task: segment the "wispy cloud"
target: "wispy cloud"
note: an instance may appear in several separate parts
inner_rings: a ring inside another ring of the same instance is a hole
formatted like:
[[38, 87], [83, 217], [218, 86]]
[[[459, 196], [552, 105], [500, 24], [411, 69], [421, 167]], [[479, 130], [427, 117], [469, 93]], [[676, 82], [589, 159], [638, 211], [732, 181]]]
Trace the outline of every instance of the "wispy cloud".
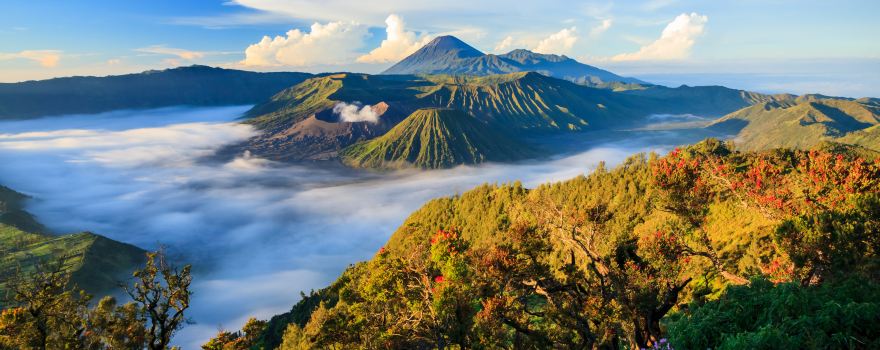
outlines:
[[[195, 62], [204, 59], [209, 56], [231, 55], [240, 54], [239, 52], [225, 51], [200, 51], [169, 47], [162, 45], [155, 45], [146, 47], [134, 49], [134, 51], [149, 55], [170, 56], [161, 60], [161, 63], [166, 66], [180, 66], [187, 62]], [[106, 63], [111, 65], [118, 64], [117, 60], [111, 60]]]
[[255, 12], [237, 13], [214, 16], [202, 16], [176, 17], [171, 19], [166, 23], [177, 25], [196, 26], [211, 29], [224, 29], [265, 24], [292, 24], [291, 16], [279, 13], [266, 12]]
[[590, 32], [590, 36], [595, 38], [599, 36], [605, 32], [609, 29], [610, 29], [613, 23], [613, 20], [609, 18], [605, 19], [603, 19], [598, 25], [592, 28]]
[[21, 59], [33, 61], [46, 68], [52, 68], [58, 66], [62, 52], [58, 50], [25, 50], [14, 53], [0, 53], [0, 60], [8, 60]]
[[679, 0], [649, 0], [641, 6], [643, 10], [648, 12], [655, 11], [676, 4]]

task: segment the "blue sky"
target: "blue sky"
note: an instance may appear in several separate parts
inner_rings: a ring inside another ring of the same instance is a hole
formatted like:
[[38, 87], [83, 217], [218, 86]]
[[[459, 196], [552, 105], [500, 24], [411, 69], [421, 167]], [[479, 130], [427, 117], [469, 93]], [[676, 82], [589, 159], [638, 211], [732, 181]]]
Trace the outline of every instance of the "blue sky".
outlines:
[[436, 35], [453, 34], [486, 52], [503, 52], [516, 47], [561, 54], [620, 73], [650, 78], [669, 84], [727, 84], [767, 91], [816, 92], [880, 96], [880, 23], [875, 18], [880, 11], [880, 0], [803, 1], [777, 0], [702, 1], [692, 0], [583, 1], [544, 0], [540, 1], [468, 0], [429, 1], [401, 0], [345, 1], [338, 0], [132, 1], [24, 1], [2, 0], [0, 15], [0, 81], [9, 82], [72, 75], [107, 75], [193, 64], [203, 64], [262, 71], [343, 71], [379, 72]]

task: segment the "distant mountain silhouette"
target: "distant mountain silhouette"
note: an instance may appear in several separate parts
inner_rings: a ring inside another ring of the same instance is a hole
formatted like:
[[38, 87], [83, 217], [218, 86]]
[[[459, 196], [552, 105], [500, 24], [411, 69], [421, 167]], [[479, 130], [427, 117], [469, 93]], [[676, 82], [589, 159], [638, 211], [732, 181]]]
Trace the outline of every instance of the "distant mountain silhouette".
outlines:
[[588, 85], [597, 85], [610, 83], [647, 84], [639, 79], [623, 77], [602, 69], [581, 63], [565, 56], [535, 53], [524, 49], [518, 49], [502, 55], [485, 54], [453, 36], [441, 36], [433, 40], [412, 54], [385, 71], [381, 74], [418, 74], [487, 75], [531, 71]]
[[194, 65], [164, 70], [151, 70], [140, 73], [102, 77], [81, 76], [15, 83], [0, 83], [0, 119], [14, 119], [66, 114], [96, 113], [120, 109], [143, 109], [182, 105], [197, 106], [211, 106], [252, 104], [265, 100], [284, 88], [297, 84], [313, 75], [307, 73], [285, 72], [262, 73]]

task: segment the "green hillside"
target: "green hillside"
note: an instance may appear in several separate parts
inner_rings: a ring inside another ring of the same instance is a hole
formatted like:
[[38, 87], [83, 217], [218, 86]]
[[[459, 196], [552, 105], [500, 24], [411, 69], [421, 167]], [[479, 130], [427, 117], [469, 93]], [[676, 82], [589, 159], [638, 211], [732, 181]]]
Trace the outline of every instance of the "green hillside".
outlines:
[[81, 288], [93, 293], [104, 292], [115, 288], [118, 281], [143, 262], [145, 251], [134, 246], [114, 241], [102, 236], [87, 232], [56, 236], [46, 233], [41, 225], [29, 214], [22, 209], [21, 204], [26, 197], [5, 187], [0, 186], [0, 251], [0, 295], [6, 281], [20, 272], [27, 274], [33, 272], [41, 264], [63, 263], [65, 270], [71, 273], [71, 280]]
[[343, 150], [340, 154], [343, 163], [355, 167], [378, 168], [444, 168], [462, 164], [475, 164], [490, 161], [511, 161], [537, 154], [534, 150], [489, 127], [486, 123], [457, 110], [451, 109], [427, 108], [417, 110], [384, 135], [372, 140], [353, 145]]
[[469, 113], [498, 127], [518, 132], [533, 131], [576, 131], [594, 127], [624, 126], [635, 122], [646, 114], [636, 109], [637, 102], [627, 97], [609, 91], [585, 87], [566, 81], [531, 72], [474, 77], [432, 76], [425, 77], [433, 86], [421, 88], [426, 92], [418, 97], [425, 105], [458, 109]]
[[330, 287], [307, 295], [288, 312], [271, 320], [259, 343], [268, 348], [295, 349], [348, 348], [465, 348], [481, 346], [489, 348], [650, 348], [667, 342], [677, 349], [734, 348], [869, 348], [880, 345], [877, 312], [880, 308], [877, 244], [880, 233], [880, 163], [861, 159], [842, 148], [835, 151], [776, 150], [758, 153], [736, 152], [714, 139], [663, 156], [636, 155], [611, 171], [600, 167], [591, 175], [528, 189], [519, 184], [483, 185], [457, 196], [432, 200], [409, 216], [371, 260], [350, 266]]
[[712, 123], [709, 127], [730, 134], [736, 135], [736, 141], [743, 149], [752, 150], [785, 147], [806, 149], [823, 141], [831, 141], [854, 144], [876, 150], [880, 148], [875, 125], [880, 124], [880, 103], [869, 100], [855, 100], [812, 95], [761, 103], [730, 114]]
[[256, 106], [246, 114], [251, 118], [246, 122], [270, 131], [287, 127], [324, 110], [330, 109], [338, 102], [361, 102], [365, 104], [385, 103], [410, 112], [416, 109], [434, 107], [459, 109], [487, 122], [498, 122], [496, 126], [510, 130], [580, 130], [593, 123], [608, 124], [613, 118], [618, 123], [632, 122], [640, 113], [625, 105], [632, 99], [603, 90], [584, 87], [565, 81], [533, 73], [511, 73], [481, 77], [469, 77], [438, 75], [434, 76], [373, 76], [361, 74], [339, 74], [313, 78], [279, 93], [266, 102]]

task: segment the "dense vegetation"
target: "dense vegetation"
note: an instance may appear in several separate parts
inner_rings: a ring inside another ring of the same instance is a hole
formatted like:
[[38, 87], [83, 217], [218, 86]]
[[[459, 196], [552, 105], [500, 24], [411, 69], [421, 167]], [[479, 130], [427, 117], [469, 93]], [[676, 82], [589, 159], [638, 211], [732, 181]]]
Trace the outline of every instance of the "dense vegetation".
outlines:
[[531, 148], [512, 139], [503, 133], [492, 129], [479, 120], [457, 110], [429, 108], [416, 111], [384, 135], [375, 139], [350, 146], [341, 152], [341, 158], [344, 164], [355, 167], [384, 168], [404, 168], [408, 167], [427, 168], [443, 168], [461, 164], [474, 164], [489, 161], [510, 161], [528, 157], [537, 154]]
[[324, 348], [633, 348], [671, 345], [677, 349], [730, 348], [872, 348], [880, 339], [877, 325], [880, 231], [880, 161], [862, 158], [845, 148], [804, 151], [788, 150], [743, 153], [712, 139], [662, 157], [637, 155], [610, 171], [601, 166], [591, 175], [527, 190], [518, 184], [485, 185], [457, 196], [431, 201], [407, 219], [372, 260], [352, 265], [332, 286], [307, 296], [287, 314], [273, 318], [251, 346], [288, 349]]
[[215, 106], [253, 104], [264, 100], [281, 90], [309, 78], [312, 74], [291, 72], [273, 73], [262, 73], [198, 66], [192, 66], [156, 71], [147, 71], [142, 73], [102, 77], [71, 77], [13, 83], [0, 83], [0, 119], [27, 118], [54, 115], [103, 112], [121, 109], [141, 109], [174, 106]]

